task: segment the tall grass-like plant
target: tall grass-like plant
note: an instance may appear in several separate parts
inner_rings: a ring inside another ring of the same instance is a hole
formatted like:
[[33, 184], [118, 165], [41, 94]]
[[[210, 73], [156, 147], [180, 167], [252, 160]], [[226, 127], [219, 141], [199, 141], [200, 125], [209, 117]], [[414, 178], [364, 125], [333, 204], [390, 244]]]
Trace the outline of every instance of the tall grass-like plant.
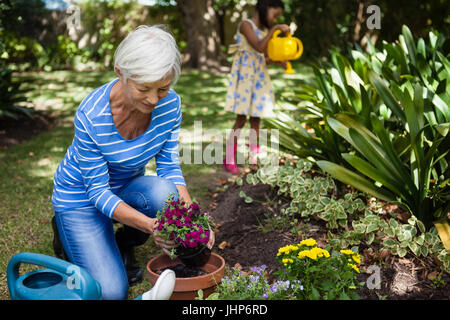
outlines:
[[429, 228], [434, 220], [444, 217], [450, 209], [450, 174], [449, 170], [450, 128], [450, 62], [442, 52], [446, 38], [436, 32], [430, 32], [427, 42], [423, 39], [414, 40], [409, 29], [405, 25], [398, 41], [391, 43], [384, 42], [379, 50], [370, 45], [368, 54], [357, 47], [347, 58], [333, 49], [331, 53], [331, 65], [324, 70], [314, 67], [316, 84], [303, 84], [298, 95], [300, 110], [289, 115], [285, 110], [277, 120], [268, 120], [268, 126], [280, 130], [280, 143], [282, 148], [300, 157], [311, 156], [316, 159], [319, 167], [339, 180], [383, 200], [397, 202], [405, 207]]
[[[355, 116], [341, 113], [328, 117], [328, 124], [342, 137], [353, 146], [356, 152], [343, 153], [341, 157], [357, 171], [349, 170], [335, 163], [324, 161], [316, 162], [322, 169], [341, 181], [384, 200], [397, 201], [408, 209], [429, 228], [435, 220], [445, 217], [450, 208], [450, 191], [449, 187], [450, 177], [449, 162], [450, 138], [448, 134], [450, 126], [450, 97], [447, 86], [450, 82], [449, 61], [443, 54], [436, 50], [439, 37], [433, 38], [434, 33], [430, 34], [430, 46], [425, 45], [424, 39], [414, 41], [408, 28], [404, 26], [400, 41], [396, 46], [386, 44], [384, 53], [392, 57], [381, 57], [384, 62], [397, 61], [396, 68], [381, 70], [376, 67], [368, 72], [369, 80], [389, 114], [397, 123], [397, 128], [390, 128], [381, 114], [370, 113], [370, 126], [362, 125]], [[412, 72], [404, 75], [400, 72]]]

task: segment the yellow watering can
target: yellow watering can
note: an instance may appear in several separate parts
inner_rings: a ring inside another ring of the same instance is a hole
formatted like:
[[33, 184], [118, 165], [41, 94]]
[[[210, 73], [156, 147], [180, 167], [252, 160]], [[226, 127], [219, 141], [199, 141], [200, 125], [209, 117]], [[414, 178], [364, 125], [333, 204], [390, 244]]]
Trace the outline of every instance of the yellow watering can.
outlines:
[[289, 74], [293, 74], [292, 64], [287, 60], [294, 60], [299, 59], [303, 52], [303, 45], [300, 39], [292, 36], [289, 32], [286, 37], [278, 37], [282, 30], [276, 30], [273, 34], [272, 38], [269, 40], [267, 49], [269, 58], [274, 61], [287, 61], [287, 68], [285, 73]]

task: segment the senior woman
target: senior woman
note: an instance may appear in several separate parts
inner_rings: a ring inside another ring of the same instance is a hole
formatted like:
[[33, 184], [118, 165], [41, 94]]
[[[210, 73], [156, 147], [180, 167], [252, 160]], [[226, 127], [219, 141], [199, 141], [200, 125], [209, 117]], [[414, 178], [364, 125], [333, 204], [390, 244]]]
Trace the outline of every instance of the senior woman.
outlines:
[[[103, 299], [123, 299], [127, 297], [128, 287], [142, 278], [142, 272], [136, 264], [134, 257], [134, 247], [145, 243], [155, 227], [157, 211], [163, 208], [166, 199], [172, 194], [184, 199], [188, 205], [191, 201], [179, 163], [178, 150], [178, 137], [182, 116], [179, 96], [171, 87], [178, 79], [180, 72], [180, 55], [174, 38], [160, 26], [140, 26], [126, 37], [117, 48], [114, 59], [117, 78], [91, 92], [81, 103], [75, 114], [74, 125], [75, 133], [73, 141], [55, 172], [52, 202], [55, 213], [54, 221], [55, 243], [60, 239], [65, 255], [69, 261], [86, 269], [101, 286]], [[155, 158], [157, 176], [145, 176], [145, 167], [151, 158]], [[154, 235], [154, 242], [166, 252], [173, 247], [174, 242], [166, 242]], [[114, 234], [113, 220], [124, 225]], [[214, 240], [213, 235], [207, 246], [212, 247]]]

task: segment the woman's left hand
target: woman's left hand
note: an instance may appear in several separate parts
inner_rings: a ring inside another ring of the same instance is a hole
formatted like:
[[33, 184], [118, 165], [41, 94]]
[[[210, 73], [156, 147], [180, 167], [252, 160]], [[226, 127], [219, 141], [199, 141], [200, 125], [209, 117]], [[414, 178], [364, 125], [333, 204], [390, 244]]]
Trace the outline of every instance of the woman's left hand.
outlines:
[[175, 247], [176, 247], [176, 243], [174, 241], [170, 240], [166, 240], [157, 233], [157, 231], [155, 232], [153, 232], [153, 237], [156, 245], [160, 247], [163, 251], [165, 253], [169, 256], [169, 252]]
[[213, 231], [211, 230], [210, 229], [210, 234], [208, 244], [207, 242], [207, 247], [210, 249], [212, 249], [213, 245], [214, 247], [215, 240], [215, 236]]

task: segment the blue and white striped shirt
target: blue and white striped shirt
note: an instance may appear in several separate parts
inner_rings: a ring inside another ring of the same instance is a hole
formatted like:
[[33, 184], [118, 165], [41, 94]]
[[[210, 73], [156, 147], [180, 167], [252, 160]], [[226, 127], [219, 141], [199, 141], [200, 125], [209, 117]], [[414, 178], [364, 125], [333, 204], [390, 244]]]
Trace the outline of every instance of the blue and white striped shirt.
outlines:
[[172, 181], [177, 185], [185, 185], [185, 181], [179, 165], [178, 141], [181, 119], [182, 119], [180, 98], [172, 88], [165, 98], [161, 99], [152, 112], [149, 128], [140, 136], [131, 140], [126, 140], [121, 137], [113, 121], [110, 105], [110, 90], [118, 78], [92, 91], [82, 102], [76, 112], [74, 123], [75, 133], [73, 141], [56, 171], [54, 178], [54, 186], [52, 200], [54, 210], [58, 212], [76, 209], [90, 209], [95, 208], [111, 218], [116, 207], [122, 200], [114, 193], [134, 178], [145, 174], [145, 167], [149, 160], [155, 157], [157, 175]]

